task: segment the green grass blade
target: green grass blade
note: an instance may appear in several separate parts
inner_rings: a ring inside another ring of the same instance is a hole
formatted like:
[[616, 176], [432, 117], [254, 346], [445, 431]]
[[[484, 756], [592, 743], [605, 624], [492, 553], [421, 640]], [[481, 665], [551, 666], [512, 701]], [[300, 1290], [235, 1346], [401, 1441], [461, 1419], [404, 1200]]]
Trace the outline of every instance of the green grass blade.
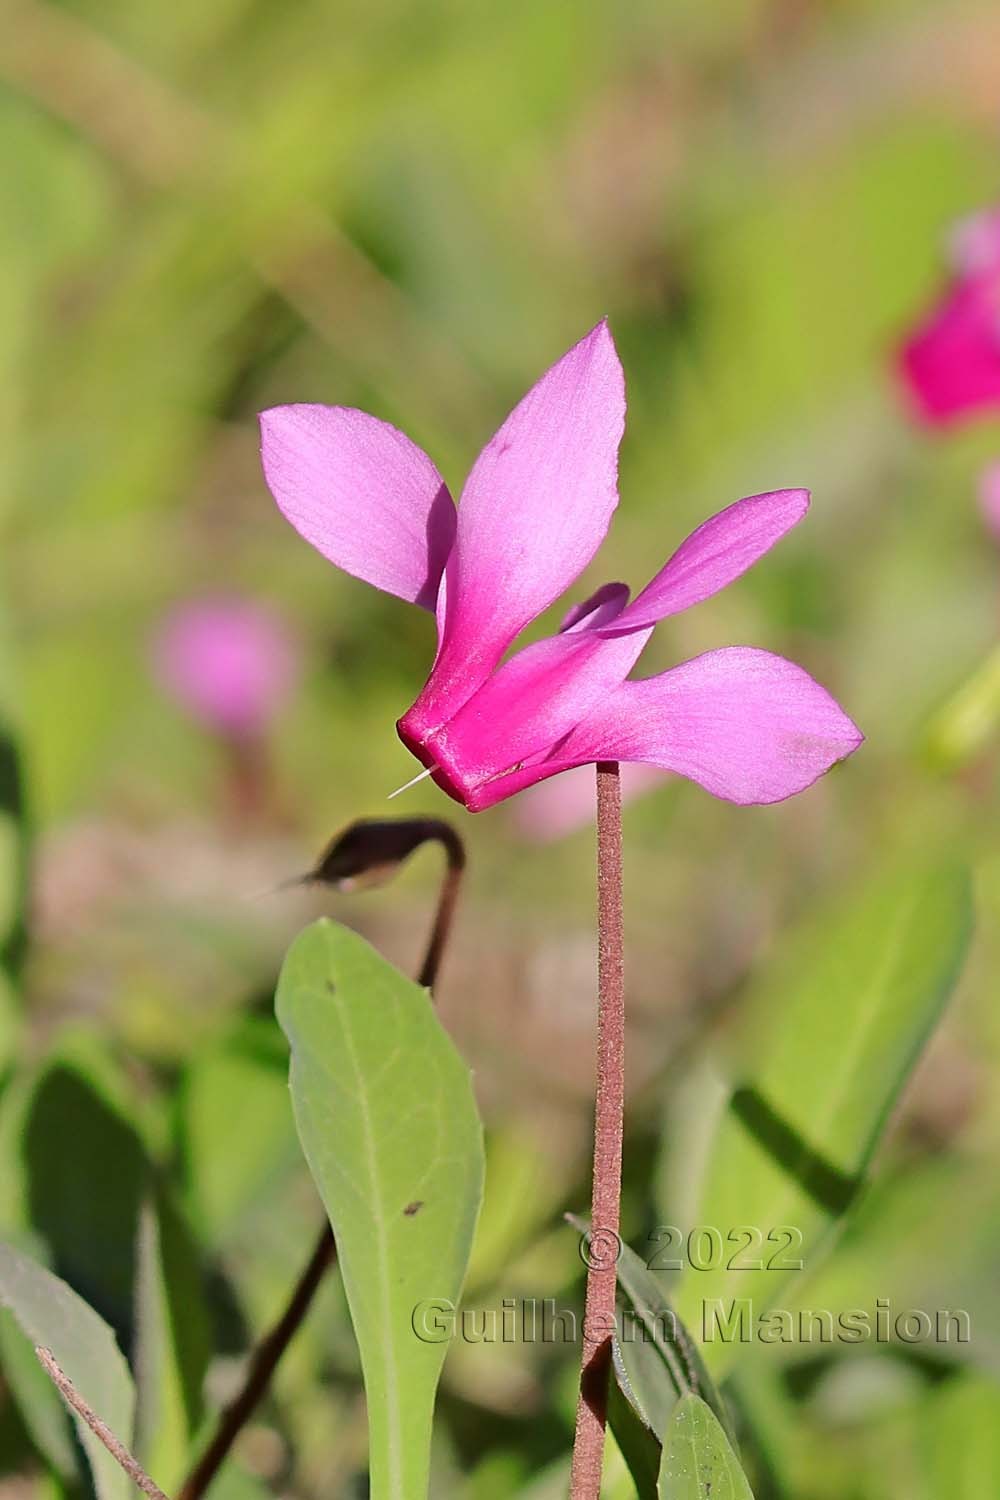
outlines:
[[777, 1301], [793, 1296], [864, 1184], [869, 1162], [893, 1106], [952, 991], [971, 933], [971, 900], [966, 872], [936, 866], [887, 874], [864, 886], [833, 912], [822, 912], [789, 942], [749, 996], [744, 1014], [745, 1046], [732, 1066], [729, 1087], [709, 1142], [699, 1144], [698, 1182], [682, 1187], [685, 1158], [683, 1131], [667, 1132], [675, 1153], [661, 1209], [684, 1232], [707, 1225], [697, 1248], [704, 1258], [700, 1267], [686, 1266], [674, 1297], [687, 1325], [708, 1341], [705, 1357], [716, 1376], [731, 1366], [746, 1335], [753, 1340], [757, 1317]]
[[[110, 1328], [67, 1284], [8, 1245], [0, 1244], [0, 1304], [10, 1310], [25, 1337], [33, 1344], [47, 1347], [88, 1404], [126, 1446], [131, 1445], [135, 1398], [131, 1375]], [[74, 1419], [93, 1474], [98, 1500], [130, 1500], [132, 1483], [104, 1446], [82, 1421]]]

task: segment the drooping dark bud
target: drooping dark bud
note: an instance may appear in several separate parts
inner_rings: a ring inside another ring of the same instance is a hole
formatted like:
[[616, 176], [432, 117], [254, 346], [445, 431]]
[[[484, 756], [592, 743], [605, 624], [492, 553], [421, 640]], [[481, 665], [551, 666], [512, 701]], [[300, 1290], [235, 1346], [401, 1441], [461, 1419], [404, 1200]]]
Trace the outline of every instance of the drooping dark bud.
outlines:
[[441, 885], [432, 931], [417, 979], [425, 988], [433, 987], [447, 941], [466, 861], [464, 844], [453, 826], [442, 819], [422, 817], [406, 819], [360, 819], [334, 837], [312, 870], [285, 885], [322, 885], [343, 891], [372, 888], [388, 883], [408, 857], [427, 842], [439, 843], [445, 851], [447, 866]]
[[344, 890], [375, 887], [390, 881], [407, 858], [425, 843], [436, 842], [444, 847], [451, 870], [461, 870], [465, 863], [465, 851], [460, 837], [452, 825], [440, 819], [422, 817], [407, 819], [360, 819], [333, 838], [311, 871], [302, 877], [302, 882], [321, 884]]

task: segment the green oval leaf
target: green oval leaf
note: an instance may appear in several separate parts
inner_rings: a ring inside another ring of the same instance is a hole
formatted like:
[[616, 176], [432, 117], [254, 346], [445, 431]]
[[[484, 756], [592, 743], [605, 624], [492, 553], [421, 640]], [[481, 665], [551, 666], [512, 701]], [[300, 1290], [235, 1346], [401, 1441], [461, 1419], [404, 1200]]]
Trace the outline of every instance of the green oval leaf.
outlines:
[[709, 1407], [696, 1395], [688, 1394], [677, 1403], [666, 1434], [659, 1477], [659, 1500], [753, 1500], [753, 1494], [745, 1474], [719, 1422]]
[[[427, 992], [399, 973], [356, 933], [322, 920], [299, 936], [286, 958], [278, 986], [277, 1017], [291, 1044], [291, 1090], [301, 1144], [334, 1229], [345, 1290], [361, 1354], [369, 1414], [372, 1500], [415, 1500], [426, 1493], [434, 1396], [447, 1346], [448, 1309], [456, 1307], [468, 1262], [482, 1194], [484, 1146], [469, 1073], [437, 1017]], [[441, 1316], [422, 1317], [426, 1304], [442, 1308]]]

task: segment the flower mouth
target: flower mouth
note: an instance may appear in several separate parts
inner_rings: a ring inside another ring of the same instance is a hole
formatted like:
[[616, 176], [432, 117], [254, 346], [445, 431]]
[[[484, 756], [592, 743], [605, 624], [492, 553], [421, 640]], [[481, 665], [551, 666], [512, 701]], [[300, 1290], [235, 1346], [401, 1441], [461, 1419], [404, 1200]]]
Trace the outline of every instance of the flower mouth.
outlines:
[[513, 765], [491, 775], [470, 775], [448, 740], [446, 725], [435, 731], [421, 733], [412, 722], [412, 710], [397, 721], [396, 729], [401, 742], [424, 767], [431, 772], [431, 778], [439, 788], [471, 812], [481, 811], [492, 805], [498, 799], [488, 793], [488, 787], [521, 769], [524, 762]]
[[446, 793], [461, 804], [469, 807], [471, 791], [454, 758], [448, 751], [441, 731], [428, 735], [421, 735], [412, 724], [407, 722], [412, 716], [408, 713], [398, 720], [396, 726], [399, 737], [406, 749], [426, 768], [431, 771], [431, 779]]

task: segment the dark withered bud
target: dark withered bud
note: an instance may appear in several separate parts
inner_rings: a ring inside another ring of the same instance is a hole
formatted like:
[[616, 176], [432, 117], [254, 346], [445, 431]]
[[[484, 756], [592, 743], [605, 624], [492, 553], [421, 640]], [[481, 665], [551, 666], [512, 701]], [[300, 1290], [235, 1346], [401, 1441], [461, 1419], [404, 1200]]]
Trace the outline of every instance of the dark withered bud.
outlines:
[[302, 877], [302, 882], [321, 884], [344, 890], [376, 887], [390, 881], [409, 856], [427, 842], [436, 842], [444, 847], [451, 870], [461, 870], [465, 863], [464, 847], [458, 834], [450, 824], [440, 819], [422, 817], [406, 819], [360, 819], [335, 836], [311, 871]]

